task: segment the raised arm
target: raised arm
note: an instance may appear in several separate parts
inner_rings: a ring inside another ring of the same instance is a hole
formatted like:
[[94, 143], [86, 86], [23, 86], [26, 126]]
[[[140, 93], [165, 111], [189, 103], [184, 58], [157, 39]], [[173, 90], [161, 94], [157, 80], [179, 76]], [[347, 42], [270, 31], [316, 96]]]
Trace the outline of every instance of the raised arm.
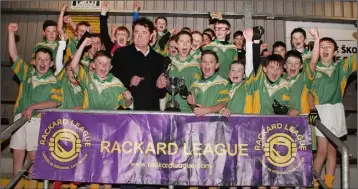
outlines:
[[68, 16], [64, 16], [64, 23], [69, 24], [70, 24], [70, 25], [74, 32], [75, 30], [76, 32], [77, 26], [77, 25], [74, 21], [73, 23], [71, 16], [67, 15]]
[[59, 34], [60, 35], [64, 35], [64, 33], [65, 33], [63, 29], [64, 16], [66, 9], [67, 11], [68, 5], [66, 4], [64, 4], [60, 12], [60, 13], [57, 23], [57, 30]]
[[70, 65], [71, 69], [77, 74], [78, 74], [79, 68], [79, 63], [81, 59], [83, 51], [84, 51], [85, 47], [90, 46], [92, 42], [90, 38], [86, 38], [81, 45], [80, 45], [72, 59]]
[[16, 48], [15, 34], [18, 30], [18, 24], [16, 23], [9, 23], [8, 28], [8, 41], [9, 55], [14, 63], [18, 56], [17, 46]]
[[138, 20], [140, 16], [139, 15], [139, 10], [141, 5], [139, 1], [136, 0], [133, 5], [133, 21], [134, 21]]
[[[109, 2], [105, 1], [105, 3], [104, 1], [101, 8], [100, 23], [100, 33], [101, 39], [103, 43], [105, 46], [107, 52], [111, 52], [111, 51], [113, 47], [113, 43], [110, 36], [109, 35], [108, 31], [107, 18], [107, 13], [109, 9]], [[112, 34], [112, 31], [111, 32]]]
[[253, 44], [252, 40], [253, 36], [253, 30], [250, 28], [246, 29], [245, 29], [243, 34], [246, 42], [245, 46], [246, 48], [246, 58], [245, 73], [247, 79], [253, 71], [254, 70], [253, 61]]
[[55, 72], [55, 76], [56, 76], [60, 73], [64, 66], [63, 59], [64, 51], [66, 48], [66, 44], [67, 36], [60, 35], [61, 41], [59, 41], [59, 45], [57, 51], [55, 63], [55, 67], [56, 71]]
[[320, 52], [319, 45], [320, 39], [319, 35], [318, 30], [317, 28], [311, 28], [310, 27], [309, 32], [312, 36], [314, 39], [314, 46], [312, 52], [310, 63], [310, 67], [312, 72], [314, 73], [316, 69], [317, 64], [319, 57], [319, 50]]
[[169, 40], [171, 36], [172, 36], [178, 33], [178, 29], [176, 28], [174, 28], [172, 29], [163, 36], [159, 41], [159, 46], [161, 50], [164, 50], [165, 48], [165, 46]]

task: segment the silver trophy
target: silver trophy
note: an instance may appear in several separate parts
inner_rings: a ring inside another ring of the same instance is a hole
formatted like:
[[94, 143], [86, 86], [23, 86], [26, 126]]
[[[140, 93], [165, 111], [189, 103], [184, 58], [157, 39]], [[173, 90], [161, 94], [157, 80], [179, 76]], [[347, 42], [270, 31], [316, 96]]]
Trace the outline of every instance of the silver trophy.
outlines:
[[166, 106], [166, 110], [169, 111], [180, 111], [178, 102], [175, 100], [175, 96], [180, 92], [185, 85], [184, 78], [178, 77], [168, 77], [168, 82], [166, 88], [171, 96], [171, 99], [167, 102]]

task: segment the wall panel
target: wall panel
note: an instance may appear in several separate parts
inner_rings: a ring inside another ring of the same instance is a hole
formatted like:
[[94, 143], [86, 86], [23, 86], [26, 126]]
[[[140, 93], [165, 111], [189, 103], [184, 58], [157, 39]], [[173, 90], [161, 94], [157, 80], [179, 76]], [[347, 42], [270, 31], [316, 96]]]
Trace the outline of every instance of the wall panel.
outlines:
[[334, 14], [333, 4], [334, 6], [333, 2], [326, 2], [324, 5], [324, 10], [325, 8], [324, 13], [325, 11], [325, 16], [334, 16], [333, 12]]
[[304, 2], [303, 3], [304, 10], [303, 13], [305, 15], [314, 15], [314, 2], [306, 1]]
[[[255, 0], [253, 3], [253, 13], [274, 13], [292, 15], [304, 15], [327, 16], [334, 16], [339, 17], [343, 16], [351, 18], [356, 18], [357, 14], [357, 2], [330, 1], [304, 0], [264, 0]], [[200, 0], [171, 0], [167, 1], [163, 0], [142, 0], [142, 10], [162, 10], [169, 11], [167, 10], [182, 11], [211, 11], [234, 12], [234, 11], [241, 12], [244, 10], [244, 0], [224, 0], [220, 1], [206, 0], [208, 1]], [[5, 1], [1, 2], [3, 8], [35, 8], [46, 9], [48, 8], [60, 10], [63, 4], [70, 2], [66, 1], [54, 1], [27, 1], [23, 2], [17, 1]], [[112, 1], [115, 5], [115, 10], [132, 10], [134, 0], [126, 0], [122, 1]]]
[[[276, 1], [270, 0], [258, 0], [253, 2], [253, 12], [257, 14], [266, 14], [264, 13], [287, 15], [307, 15], [347, 17], [350, 18], [357, 17], [357, 2], [321, 1], [315, 1], [303, 0], [299, 1], [281, 0]], [[238, 0], [209, 1], [197, 0], [173, 0], [169, 1], [159, 0], [142, 0], [142, 10], [163, 10], [186, 11], [198, 11], [202, 12], [207, 11], [240, 12], [244, 12], [244, 0]], [[18, 22], [20, 25], [19, 35], [22, 37], [18, 44], [20, 53], [27, 59], [31, 56], [31, 47], [42, 40], [42, 23], [48, 19], [57, 20], [57, 15], [38, 15], [34, 14], [30, 15], [24, 14], [19, 15], [3, 15], [3, 19], [2, 30], [6, 40], [2, 40], [2, 48], [7, 43], [7, 22], [12, 21]], [[26, 2], [14, 1], [4, 1], [0, 4], [5, 8], [33, 8], [52, 9], [56, 8], [60, 10], [63, 4], [68, 4], [68, 1], [30, 1]], [[180, 17], [169, 17], [168, 18], [170, 29], [175, 27], [179, 29], [185, 26], [191, 27], [192, 29], [201, 31], [208, 27], [208, 18]], [[284, 21], [254, 20], [254, 25], [262, 25], [266, 28], [267, 32], [264, 37], [272, 41], [284, 39]], [[124, 25], [131, 30], [132, 16], [111, 16], [108, 21], [109, 30], [112, 23], [119, 25]], [[132, 10], [134, 0], [127, 0], [123, 1], [111, 1], [111, 9], [122, 10]], [[232, 29], [232, 33], [239, 29], [242, 30], [244, 25], [243, 19], [231, 19]], [[7, 50], [5, 47], [1, 55], [7, 55]], [[149, 16], [152, 19], [156, 16]]]
[[353, 16], [351, 17], [356, 18], [358, 17], [357, 10], [358, 12], [358, 3], [357, 2], [353, 2], [352, 4], [352, 8]]
[[1, 50], [1, 54], [2, 60], [6, 60], [8, 61], [8, 43], [8, 24], [10, 19], [10, 15], [2, 15], [1, 20]]

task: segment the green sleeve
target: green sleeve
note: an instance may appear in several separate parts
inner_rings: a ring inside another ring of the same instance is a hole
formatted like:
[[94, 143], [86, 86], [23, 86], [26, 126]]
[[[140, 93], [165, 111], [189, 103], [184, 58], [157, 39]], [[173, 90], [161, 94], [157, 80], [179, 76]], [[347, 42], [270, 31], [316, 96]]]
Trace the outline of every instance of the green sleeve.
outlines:
[[84, 68], [83, 66], [79, 66], [79, 70], [77, 76], [77, 80], [79, 84], [82, 89], [87, 89], [87, 85], [88, 86], [90, 81], [89, 74]]
[[26, 79], [33, 68], [26, 63], [19, 55], [16, 60], [15, 59], [13, 66], [12, 64], [12, 69], [19, 79], [20, 81], [21, 82], [25, 80], [27, 80]]
[[59, 74], [58, 74], [56, 78], [60, 86], [61, 84], [61, 87], [64, 80], [66, 76], [67, 78], [66, 74], [65, 67], [63, 67]]
[[50, 100], [56, 102], [59, 107], [62, 103], [63, 97], [62, 89], [59, 84], [60, 83], [56, 83], [52, 89], [51, 88]]
[[355, 54], [348, 57], [349, 58], [344, 59], [339, 62], [339, 69], [340, 67], [339, 71], [342, 72], [345, 77], [348, 78], [350, 75], [351, 74], [357, 70], [357, 66], [356, 59], [357, 55]]
[[306, 59], [303, 64], [303, 69], [302, 71], [304, 75], [303, 74], [304, 84], [308, 89], [310, 89], [313, 83], [314, 75], [314, 74], [311, 69], [310, 64], [310, 60], [312, 59], [308, 58], [310, 59]]

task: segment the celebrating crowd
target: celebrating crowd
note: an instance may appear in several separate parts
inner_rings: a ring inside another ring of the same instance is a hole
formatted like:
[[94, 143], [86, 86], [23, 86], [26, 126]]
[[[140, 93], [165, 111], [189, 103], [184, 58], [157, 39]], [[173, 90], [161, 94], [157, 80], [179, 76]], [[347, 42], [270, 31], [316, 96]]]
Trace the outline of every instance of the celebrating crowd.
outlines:
[[[124, 26], [113, 26], [110, 32], [107, 24], [108, 2], [104, 2], [99, 16], [100, 24], [100, 33], [93, 33], [90, 24], [85, 21], [74, 23], [70, 15], [66, 14], [67, 5], [63, 6], [57, 21], [47, 20], [43, 23], [43, 40], [34, 47], [31, 60], [25, 60], [18, 54], [14, 34], [20, 29], [17, 23], [8, 23], [8, 43], [9, 53], [13, 63], [12, 69], [20, 81], [19, 93], [15, 106], [15, 120], [25, 116], [30, 120], [12, 136], [10, 146], [13, 150], [14, 175], [22, 169], [26, 151], [30, 160], [35, 160], [40, 124], [40, 114], [35, 111], [52, 108], [94, 110], [127, 110], [168, 111], [167, 104], [171, 97], [167, 87], [171, 78], [182, 78], [184, 83], [180, 88], [179, 94], [173, 97], [178, 104], [177, 111], [192, 113], [198, 116], [214, 113], [229, 117], [234, 114], [276, 114], [293, 116], [306, 115], [312, 126], [317, 118], [339, 138], [347, 134], [344, 110], [342, 101], [348, 77], [356, 70], [356, 54], [336, 62], [335, 57], [338, 47], [334, 39], [328, 36], [320, 37], [318, 28], [309, 28], [309, 33], [314, 39], [313, 49], [309, 51], [306, 45], [306, 31], [301, 28], [294, 29], [291, 33], [291, 44], [286, 44], [280, 41], [273, 43], [272, 52], [267, 51], [268, 45], [261, 40], [265, 28], [258, 26], [234, 32], [232, 44], [229, 40], [231, 32], [231, 24], [217, 13], [211, 15], [212, 29], [208, 28], [203, 31], [192, 31], [189, 27], [168, 29], [167, 18], [158, 16], [154, 21], [139, 16], [140, 3], [134, 2], [132, 33]], [[323, 165], [327, 162], [324, 180], [328, 187], [332, 189], [336, 164], [336, 148], [330, 144], [321, 132], [313, 127], [313, 138], [316, 153], [313, 165], [315, 171], [321, 173]], [[74, 30], [74, 37], [69, 37], [64, 25], [70, 25]], [[36, 188], [37, 180], [30, 180], [30, 188]], [[24, 184], [21, 180], [15, 188], [22, 188]], [[286, 45], [291, 45], [294, 50], [286, 51]], [[106, 188], [111, 188], [110, 184], [100, 183]], [[56, 181], [55, 188], [60, 188], [61, 183]], [[98, 188], [99, 184], [92, 184], [91, 188]], [[77, 182], [70, 185], [75, 189]], [[316, 180], [314, 186], [319, 187]]]

